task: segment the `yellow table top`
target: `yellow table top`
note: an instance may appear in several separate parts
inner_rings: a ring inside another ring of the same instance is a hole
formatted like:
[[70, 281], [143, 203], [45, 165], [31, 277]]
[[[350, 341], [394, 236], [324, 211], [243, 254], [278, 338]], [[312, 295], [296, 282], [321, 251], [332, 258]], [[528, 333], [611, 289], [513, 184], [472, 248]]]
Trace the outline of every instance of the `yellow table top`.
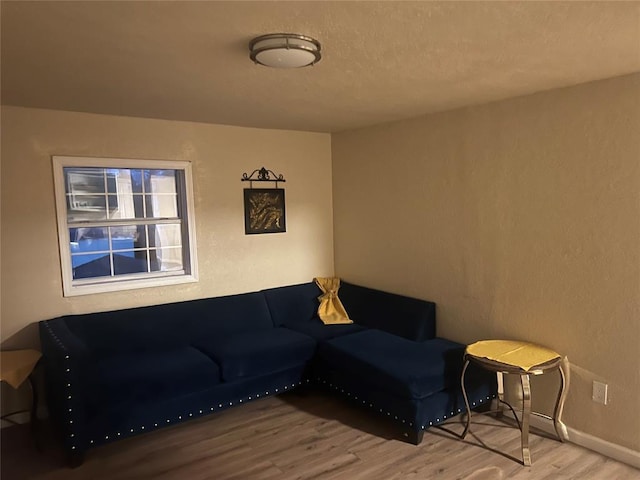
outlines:
[[35, 350], [25, 349], [26, 350], [0, 351], [0, 381], [4, 381], [16, 389], [28, 378], [41, 356], [41, 353]]
[[530, 371], [534, 367], [561, 357], [558, 353], [552, 350], [535, 344], [520, 341], [498, 340], [483, 340], [470, 345], [466, 349], [466, 353], [476, 357], [485, 358], [511, 366], [520, 368], [526, 371]]

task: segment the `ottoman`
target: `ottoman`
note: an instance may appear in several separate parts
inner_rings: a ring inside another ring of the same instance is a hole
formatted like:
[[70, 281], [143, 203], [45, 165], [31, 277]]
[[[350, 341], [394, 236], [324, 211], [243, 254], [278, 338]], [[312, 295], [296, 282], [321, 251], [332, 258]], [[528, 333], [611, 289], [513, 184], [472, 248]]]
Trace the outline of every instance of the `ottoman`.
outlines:
[[[466, 410], [459, 382], [466, 345], [440, 338], [417, 342], [381, 330], [372, 329], [320, 342], [314, 366], [315, 381], [351, 399], [360, 405], [390, 418], [402, 426], [404, 435], [414, 444], [420, 443], [425, 429], [443, 422]], [[496, 388], [495, 377], [479, 369], [467, 373], [467, 394], [474, 407], [480, 407], [495, 397]]]

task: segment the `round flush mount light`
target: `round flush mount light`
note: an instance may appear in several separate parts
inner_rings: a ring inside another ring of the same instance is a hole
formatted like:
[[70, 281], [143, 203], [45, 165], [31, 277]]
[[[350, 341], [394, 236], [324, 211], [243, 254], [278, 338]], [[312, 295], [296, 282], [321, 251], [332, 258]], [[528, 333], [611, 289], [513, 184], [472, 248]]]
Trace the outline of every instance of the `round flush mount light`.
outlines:
[[262, 65], [277, 68], [297, 68], [312, 65], [318, 62], [321, 58], [320, 50], [321, 46], [318, 41], [310, 37], [304, 35], [289, 33], [266, 34], [255, 38], [249, 43], [250, 55], [251, 60]]

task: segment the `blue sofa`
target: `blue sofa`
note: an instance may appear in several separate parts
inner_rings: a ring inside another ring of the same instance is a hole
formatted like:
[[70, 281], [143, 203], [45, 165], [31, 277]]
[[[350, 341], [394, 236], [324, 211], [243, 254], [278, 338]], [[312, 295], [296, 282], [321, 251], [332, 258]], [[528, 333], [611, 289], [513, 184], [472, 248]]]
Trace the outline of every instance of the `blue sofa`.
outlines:
[[[319, 288], [312, 282], [243, 294], [107, 312], [65, 316], [39, 323], [50, 416], [59, 428], [72, 465], [80, 464], [86, 451], [101, 444], [147, 432], [295, 388], [303, 383], [328, 388], [397, 422], [410, 442], [420, 443], [424, 429], [440, 423], [465, 409], [459, 386], [464, 345], [435, 337], [435, 304], [343, 282], [339, 294], [354, 324], [324, 325], [317, 316]], [[495, 396], [495, 380], [483, 371], [467, 374], [470, 401], [479, 406]]]

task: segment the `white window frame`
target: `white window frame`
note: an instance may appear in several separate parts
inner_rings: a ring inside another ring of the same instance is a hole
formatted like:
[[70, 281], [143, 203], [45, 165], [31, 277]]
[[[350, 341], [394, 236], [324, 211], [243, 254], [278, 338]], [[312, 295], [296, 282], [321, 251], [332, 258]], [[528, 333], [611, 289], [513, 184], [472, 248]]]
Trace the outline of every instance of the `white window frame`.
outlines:
[[[92, 294], [197, 282], [198, 277], [193, 186], [191, 163], [186, 161], [148, 160], [69, 156], [52, 156], [59, 244], [63, 289], [64, 297]], [[186, 225], [182, 247], [183, 255], [183, 269], [178, 271], [140, 273], [119, 275], [110, 277], [99, 277], [74, 280], [69, 232], [70, 226], [67, 221], [67, 204], [64, 173], [64, 167], [122, 168], [160, 170], [170, 169], [182, 171], [184, 175], [184, 192], [179, 193], [181, 209], [179, 217]]]

